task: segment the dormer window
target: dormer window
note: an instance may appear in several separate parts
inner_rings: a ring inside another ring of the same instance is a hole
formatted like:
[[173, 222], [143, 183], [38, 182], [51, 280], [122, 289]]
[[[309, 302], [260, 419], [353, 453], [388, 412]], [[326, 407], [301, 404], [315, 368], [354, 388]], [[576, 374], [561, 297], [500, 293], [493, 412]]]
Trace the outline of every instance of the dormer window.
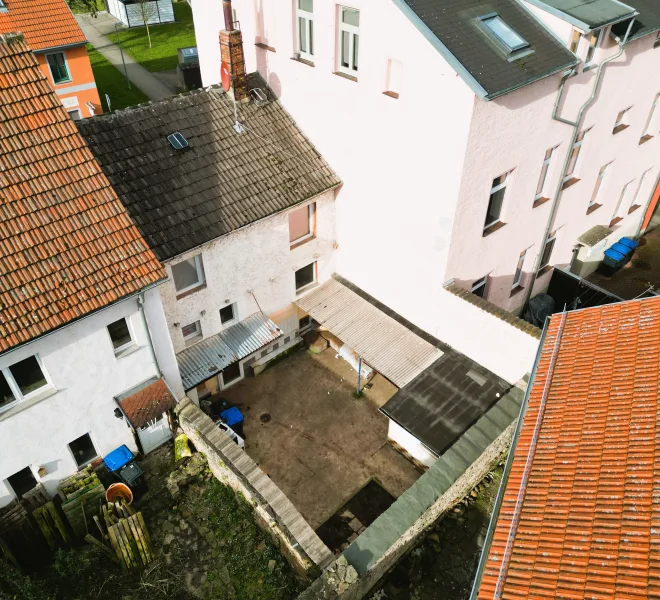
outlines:
[[529, 47], [529, 43], [516, 32], [497, 14], [490, 14], [480, 18], [487, 29], [504, 47], [510, 53]]

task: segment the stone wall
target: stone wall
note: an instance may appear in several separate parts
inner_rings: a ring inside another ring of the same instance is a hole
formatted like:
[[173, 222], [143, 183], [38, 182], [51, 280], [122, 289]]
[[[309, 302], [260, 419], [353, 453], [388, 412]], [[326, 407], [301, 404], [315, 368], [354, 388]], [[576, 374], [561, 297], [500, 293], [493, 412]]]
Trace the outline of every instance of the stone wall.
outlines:
[[187, 396], [176, 407], [180, 426], [198, 450], [206, 456], [210, 469], [216, 478], [242, 495], [254, 508], [255, 519], [258, 525], [272, 536], [282, 553], [301, 576], [307, 576], [315, 571], [315, 567], [324, 568], [334, 559], [332, 554], [289, 500], [249, 456], [242, 450], [201, 411]]

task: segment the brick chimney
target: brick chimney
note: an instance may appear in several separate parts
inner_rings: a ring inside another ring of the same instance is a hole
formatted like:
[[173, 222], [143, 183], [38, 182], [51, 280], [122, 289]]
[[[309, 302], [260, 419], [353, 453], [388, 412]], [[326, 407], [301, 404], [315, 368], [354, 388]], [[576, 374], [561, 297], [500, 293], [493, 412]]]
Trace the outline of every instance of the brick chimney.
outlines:
[[230, 93], [234, 98], [238, 102], [249, 100], [242, 37], [242, 33], [239, 29], [234, 29], [231, 0], [222, 0], [225, 29], [220, 31], [219, 35], [219, 39], [221, 51], [221, 60], [228, 65], [231, 77], [231, 86]]

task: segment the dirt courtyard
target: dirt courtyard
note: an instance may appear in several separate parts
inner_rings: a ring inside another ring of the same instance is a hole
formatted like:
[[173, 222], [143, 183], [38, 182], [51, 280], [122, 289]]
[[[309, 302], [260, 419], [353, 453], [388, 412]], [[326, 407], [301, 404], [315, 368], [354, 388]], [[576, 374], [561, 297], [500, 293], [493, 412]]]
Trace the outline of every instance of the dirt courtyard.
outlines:
[[360, 399], [353, 398], [358, 374], [330, 349], [318, 354], [300, 349], [254, 378], [246, 379], [221, 392], [221, 396], [236, 404], [245, 414], [246, 451], [283, 491], [315, 530], [373, 478], [395, 497], [401, 495], [420, 475], [413, 465], [391, 447], [387, 441], [388, 419], [377, 410], [397, 389], [380, 376], [376, 376], [373, 387]]

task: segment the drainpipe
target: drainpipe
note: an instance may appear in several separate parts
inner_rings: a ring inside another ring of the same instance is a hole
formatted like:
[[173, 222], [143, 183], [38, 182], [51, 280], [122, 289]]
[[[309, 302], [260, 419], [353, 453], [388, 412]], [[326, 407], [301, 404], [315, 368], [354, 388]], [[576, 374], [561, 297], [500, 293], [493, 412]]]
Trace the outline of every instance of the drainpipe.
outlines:
[[567, 80], [574, 73], [574, 69], [563, 77], [554, 107], [552, 117], [556, 121], [569, 125], [574, 129], [566, 155], [555, 195], [551, 207], [547, 223], [535, 261], [531, 283], [525, 291], [523, 307], [528, 305], [537, 276], [540, 270], [540, 264], [546, 241], [553, 228], [566, 173], [570, 160], [572, 149], [579, 133], [583, 117], [586, 111], [595, 99], [606, 66], [611, 62], [619, 58], [623, 54], [633, 24], [636, 19], [632, 18], [629, 24], [623, 40], [617, 40], [619, 51], [614, 55], [606, 59], [599, 64], [594, 84], [590, 96], [580, 109], [575, 122], [559, 117], [558, 112], [562, 94]]
[[144, 309], [144, 292], [139, 292], [137, 301], [138, 306], [146, 333], [149, 347], [151, 354], [153, 362], [156, 368], [158, 378], [163, 378], [163, 377], [155, 352], [151, 335], [146, 316]]

